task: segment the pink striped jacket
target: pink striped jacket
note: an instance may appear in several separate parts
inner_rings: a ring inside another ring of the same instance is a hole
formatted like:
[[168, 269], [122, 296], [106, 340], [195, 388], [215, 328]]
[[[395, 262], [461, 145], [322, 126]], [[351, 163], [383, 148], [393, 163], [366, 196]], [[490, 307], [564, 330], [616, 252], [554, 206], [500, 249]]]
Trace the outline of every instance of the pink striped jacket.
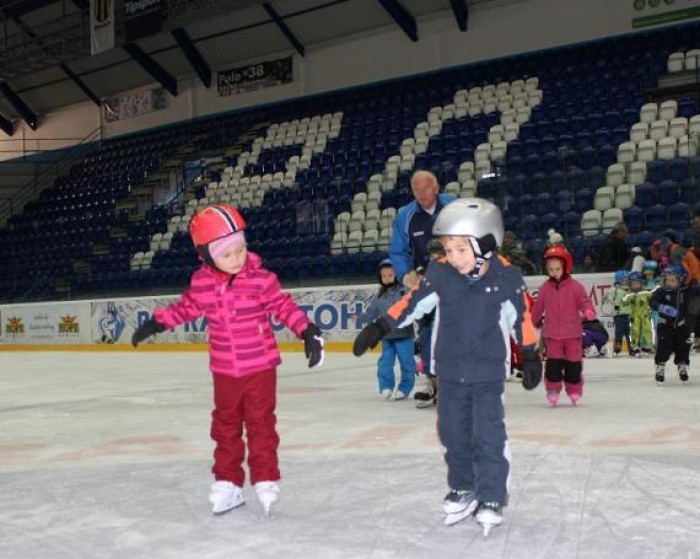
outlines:
[[209, 335], [210, 370], [214, 373], [237, 377], [245, 376], [277, 367], [282, 362], [270, 320], [272, 315], [300, 337], [310, 321], [288, 293], [282, 291], [276, 275], [262, 267], [260, 257], [249, 251], [246, 263], [241, 271], [231, 280], [231, 276], [204, 265], [193, 274], [188, 290], [175, 302], [165, 308], [154, 310], [154, 319], [169, 328], [195, 319], [203, 315], [207, 318]]

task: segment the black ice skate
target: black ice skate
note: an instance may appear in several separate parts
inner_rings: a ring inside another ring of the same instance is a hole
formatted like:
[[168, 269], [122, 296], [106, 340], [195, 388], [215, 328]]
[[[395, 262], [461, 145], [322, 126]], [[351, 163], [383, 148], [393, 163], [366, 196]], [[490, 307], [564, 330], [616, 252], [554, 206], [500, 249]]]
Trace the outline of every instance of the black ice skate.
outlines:
[[686, 382], [690, 379], [689, 378], [687, 367], [689, 367], [685, 364], [679, 364], [678, 367], [678, 371], [679, 377], [681, 381]]
[[665, 379], [665, 365], [663, 364], [656, 364], [655, 380], [658, 385], [662, 385], [664, 383]]
[[446, 526], [451, 526], [473, 515], [477, 508], [478, 502], [474, 493], [472, 490], [458, 490], [452, 489], [445, 497], [442, 504], [446, 516], [444, 522]]

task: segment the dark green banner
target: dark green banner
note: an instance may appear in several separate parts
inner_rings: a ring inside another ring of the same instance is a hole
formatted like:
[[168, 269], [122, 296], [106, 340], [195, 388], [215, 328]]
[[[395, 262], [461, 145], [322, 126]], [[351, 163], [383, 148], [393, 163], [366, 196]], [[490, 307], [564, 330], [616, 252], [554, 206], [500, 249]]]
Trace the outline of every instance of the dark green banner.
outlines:
[[658, 25], [677, 22], [683, 20], [692, 19], [700, 17], [700, 6], [696, 7], [692, 7], [671, 11], [661, 13], [632, 19], [632, 27], [636, 29]]

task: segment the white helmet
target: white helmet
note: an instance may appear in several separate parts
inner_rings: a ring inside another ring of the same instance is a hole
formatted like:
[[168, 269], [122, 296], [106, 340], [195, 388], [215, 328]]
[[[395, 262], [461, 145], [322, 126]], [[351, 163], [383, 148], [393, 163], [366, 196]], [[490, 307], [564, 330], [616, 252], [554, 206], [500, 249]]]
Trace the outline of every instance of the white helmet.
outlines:
[[504, 235], [504, 227], [500, 209], [490, 201], [480, 198], [461, 198], [450, 203], [441, 210], [436, 219], [433, 226], [433, 236], [466, 236], [475, 240], [477, 245], [477, 255], [488, 259], [494, 250], [502, 244]]

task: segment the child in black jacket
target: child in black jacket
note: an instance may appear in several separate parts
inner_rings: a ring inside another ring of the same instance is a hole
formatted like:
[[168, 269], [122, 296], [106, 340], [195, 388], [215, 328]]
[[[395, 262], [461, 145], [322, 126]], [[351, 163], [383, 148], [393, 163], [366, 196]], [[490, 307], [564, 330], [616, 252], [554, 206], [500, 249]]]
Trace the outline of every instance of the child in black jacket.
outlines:
[[651, 296], [650, 307], [658, 312], [658, 320], [656, 329], [657, 343], [655, 358], [655, 380], [659, 385], [665, 381], [665, 364], [673, 353], [675, 362], [681, 381], [687, 382], [689, 378], [688, 373], [689, 357], [691, 341], [691, 332], [686, 322], [690, 297], [695, 294], [697, 287], [684, 285], [687, 275], [685, 268], [680, 264], [672, 264], [665, 269], [662, 274], [664, 279], [662, 286], [655, 289]]

